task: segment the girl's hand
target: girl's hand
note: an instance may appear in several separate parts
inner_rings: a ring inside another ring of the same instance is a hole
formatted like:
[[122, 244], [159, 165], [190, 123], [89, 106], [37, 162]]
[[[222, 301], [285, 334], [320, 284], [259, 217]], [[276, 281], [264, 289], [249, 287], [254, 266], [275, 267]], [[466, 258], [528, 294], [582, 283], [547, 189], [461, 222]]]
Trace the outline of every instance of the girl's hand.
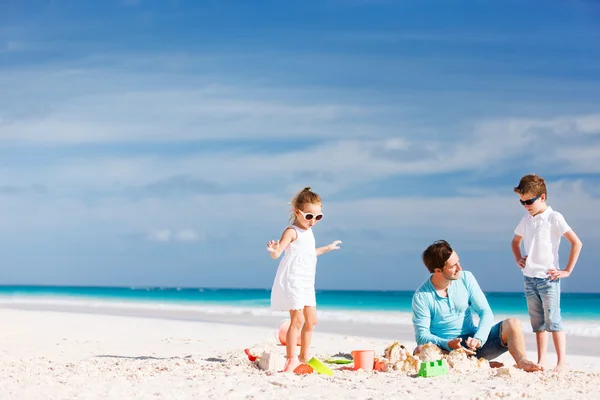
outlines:
[[267, 247], [266, 250], [271, 253], [276, 252], [279, 248], [279, 240], [272, 240], [267, 243]]
[[327, 246], [328, 251], [340, 249], [340, 248], [341, 247], [337, 246], [343, 242], [340, 240], [336, 240]]

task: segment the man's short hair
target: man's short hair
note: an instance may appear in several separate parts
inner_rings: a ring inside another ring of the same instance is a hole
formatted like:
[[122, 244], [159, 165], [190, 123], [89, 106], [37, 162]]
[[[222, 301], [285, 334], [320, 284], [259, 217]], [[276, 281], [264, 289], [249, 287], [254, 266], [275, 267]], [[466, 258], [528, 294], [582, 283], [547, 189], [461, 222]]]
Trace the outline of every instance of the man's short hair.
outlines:
[[438, 240], [425, 249], [422, 255], [422, 260], [425, 266], [426, 266], [430, 273], [434, 273], [436, 268], [443, 269], [447, 260], [449, 259], [453, 252], [453, 250], [447, 241], [443, 240]]

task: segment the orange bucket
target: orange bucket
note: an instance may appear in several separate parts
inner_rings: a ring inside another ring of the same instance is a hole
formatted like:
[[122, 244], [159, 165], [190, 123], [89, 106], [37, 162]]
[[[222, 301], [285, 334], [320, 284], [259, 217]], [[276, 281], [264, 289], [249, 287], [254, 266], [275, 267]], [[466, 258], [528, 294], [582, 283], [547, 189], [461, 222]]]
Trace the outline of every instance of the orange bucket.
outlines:
[[[277, 338], [282, 345], [286, 345], [286, 339], [287, 333], [291, 322], [290, 318], [285, 320], [281, 321], [277, 330], [276, 335]], [[297, 340], [297, 346], [301, 346], [301, 336], [299, 332]]]
[[374, 364], [374, 356], [375, 350], [355, 350], [351, 352], [354, 362], [354, 370], [362, 369], [363, 371], [370, 372], [373, 370]]

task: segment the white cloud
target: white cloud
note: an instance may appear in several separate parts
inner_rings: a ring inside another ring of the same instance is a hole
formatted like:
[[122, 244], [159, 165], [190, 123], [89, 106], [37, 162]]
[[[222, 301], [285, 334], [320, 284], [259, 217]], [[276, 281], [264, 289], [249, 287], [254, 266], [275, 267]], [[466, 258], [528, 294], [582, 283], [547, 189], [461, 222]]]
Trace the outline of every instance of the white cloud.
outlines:
[[169, 242], [173, 240], [181, 242], [195, 242], [201, 239], [201, 238], [198, 232], [192, 229], [184, 229], [177, 231], [170, 229], [152, 229], [147, 235], [148, 240], [156, 242]]
[[[511, 167], [510, 163], [517, 161], [523, 168], [559, 168], [556, 173], [599, 172], [600, 141], [591, 135], [597, 130], [594, 124], [600, 115], [564, 117], [553, 120], [531, 120], [505, 119], [483, 122], [475, 126], [470, 135], [456, 135], [454, 140], [401, 137], [326, 141], [309, 147], [272, 154], [266, 152], [242, 150], [233, 146], [225, 149], [174, 156], [165, 155], [143, 156], [96, 156], [64, 158], [36, 170], [6, 168], [1, 172], [7, 177], [4, 185], [18, 186], [25, 182], [43, 182], [52, 190], [90, 190], [123, 193], [147, 185], [188, 177], [235, 192], [239, 186], [252, 185], [267, 190], [278, 190], [283, 186], [292, 191], [298, 186], [309, 184], [315, 187], [326, 187], [329, 193], [396, 176], [416, 176], [463, 171], [475, 172], [492, 170], [496, 174]], [[563, 137], [567, 126], [571, 127], [567, 139]]]
[[161, 242], [167, 242], [171, 240], [172, 234], [171, 230], [167, 229], [156, 229], [148, 233], [148, 239], [152, 241]]
[[199, 240], [200, 238], [199, 234], [194, 230], [190, 229], [185, 229], [180, 231], [175, 235], [175, 239], [182, 242], [194, 242]]
[[133, 75], [76, 69], [72, 70], [8, 73], [0, 78], [0, 86], [4, 86], [5, 101], [0, 100], [0, 144], [63, 144], [126, 142], [162, 142], [178, 140], [234, 139], [239, 138], [320, 138], [365, 137], [375, 132], [384, 133], [388, 127], [370, 125], [370, 118], [386, 110], [388, 106], [361, 106], [337, 99], [321, 99], [317, 93], [305, 98], [293, 97], [295, 92], [282, 89], [275, 92], [255, 87], [228, 87], [205, 83], [199, 77], [190, 77], [191, 82], [182, 78], [168, 86], [155, 84], [166, 78], [159, 75], [141, 77]]
[[[148, 231], [147, 238], [154, 241], [198, 241], [213, 237], [222, 237], [234, 232], [251, 240], [262, 234], [267, 238], [280, 234], [279, 230], [286, 224], [288, 216], [288, 196], [267, 194], [204, 194], [185, 198], [139, 199], [111, 198], [88, 204], [82, 200], [63, 200], [48, 198], [31, 198], [0, 197], [0, 207], [4, 212], [0, 233], [13, 236], [49, 232], [76, 232], [94, 227], [96, 231], [115, 236]], [[323, 190], [325, 218], [319, 229], [332, 229], [348, 233], [364, 230], [397, 230], [410, 236], [414, 232], [444, 233], [458, 236], [469, 234], [476, 241], [485, 239], [486, 235], [501, 235], [510, 239], [511, 233], [524, 211], [508, 186], [503, 194], [430, 197], [373, 197], [355, 200], [331, 201]], [[589, 195], [581, 182], [550, 182], [549, 189], [550, 204], [565, 215], [570, 224], [590, 237], [599, 237], [597, 227], [600, 223], [600, 215], [591, 211], [600, 208], [600, 199]], [[211, 227], [209, 232], [202, 233], [195, 229], [186, 228], [176, 229], [163, 227], [181, 227], [186, 226]]]

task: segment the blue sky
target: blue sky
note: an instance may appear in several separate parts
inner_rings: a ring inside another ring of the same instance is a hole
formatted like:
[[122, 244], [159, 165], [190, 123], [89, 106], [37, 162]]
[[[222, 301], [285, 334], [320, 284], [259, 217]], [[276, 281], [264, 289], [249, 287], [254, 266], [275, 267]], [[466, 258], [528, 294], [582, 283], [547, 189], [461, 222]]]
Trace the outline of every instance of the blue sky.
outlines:
[[[420, 261], [420, 252], [435, 239], [445, 238], [455, 247], [465, 268], [473, 271], [487, 291], [522, 291], [522, 279], [509, 251], [512, 232], [524, 212], [512, 190], [522, 175], [534, 172], [547, 178], [550, 204], [563, 214], [585, 244], [573, 276], [564, 281], [563, 290], [597, 292], [595, 268], [599, 257], [600, 139], [600, 4], [593, 1], [507, 1], [385, 0], [257, 1], [106, 0], [93, 2], [57, 0], [22, 1], [10, 0], [0, 3], [0, 204], [3, 211], [0, 226], [1, 284], [132, 285], [226, 287], [270, 287], [277, 265], [264, 251], [267, 240], [278, 238], [287, 221], [289, 198], [306, 184], [322, 195], [326, 217], [314, 231], [319, 245], [342, 239], [342, 250], [319, 258], [318, 288], [412, 290], [429, 276]], [[569, 251], [565, 240], [561, 252], [563, 266]]]

